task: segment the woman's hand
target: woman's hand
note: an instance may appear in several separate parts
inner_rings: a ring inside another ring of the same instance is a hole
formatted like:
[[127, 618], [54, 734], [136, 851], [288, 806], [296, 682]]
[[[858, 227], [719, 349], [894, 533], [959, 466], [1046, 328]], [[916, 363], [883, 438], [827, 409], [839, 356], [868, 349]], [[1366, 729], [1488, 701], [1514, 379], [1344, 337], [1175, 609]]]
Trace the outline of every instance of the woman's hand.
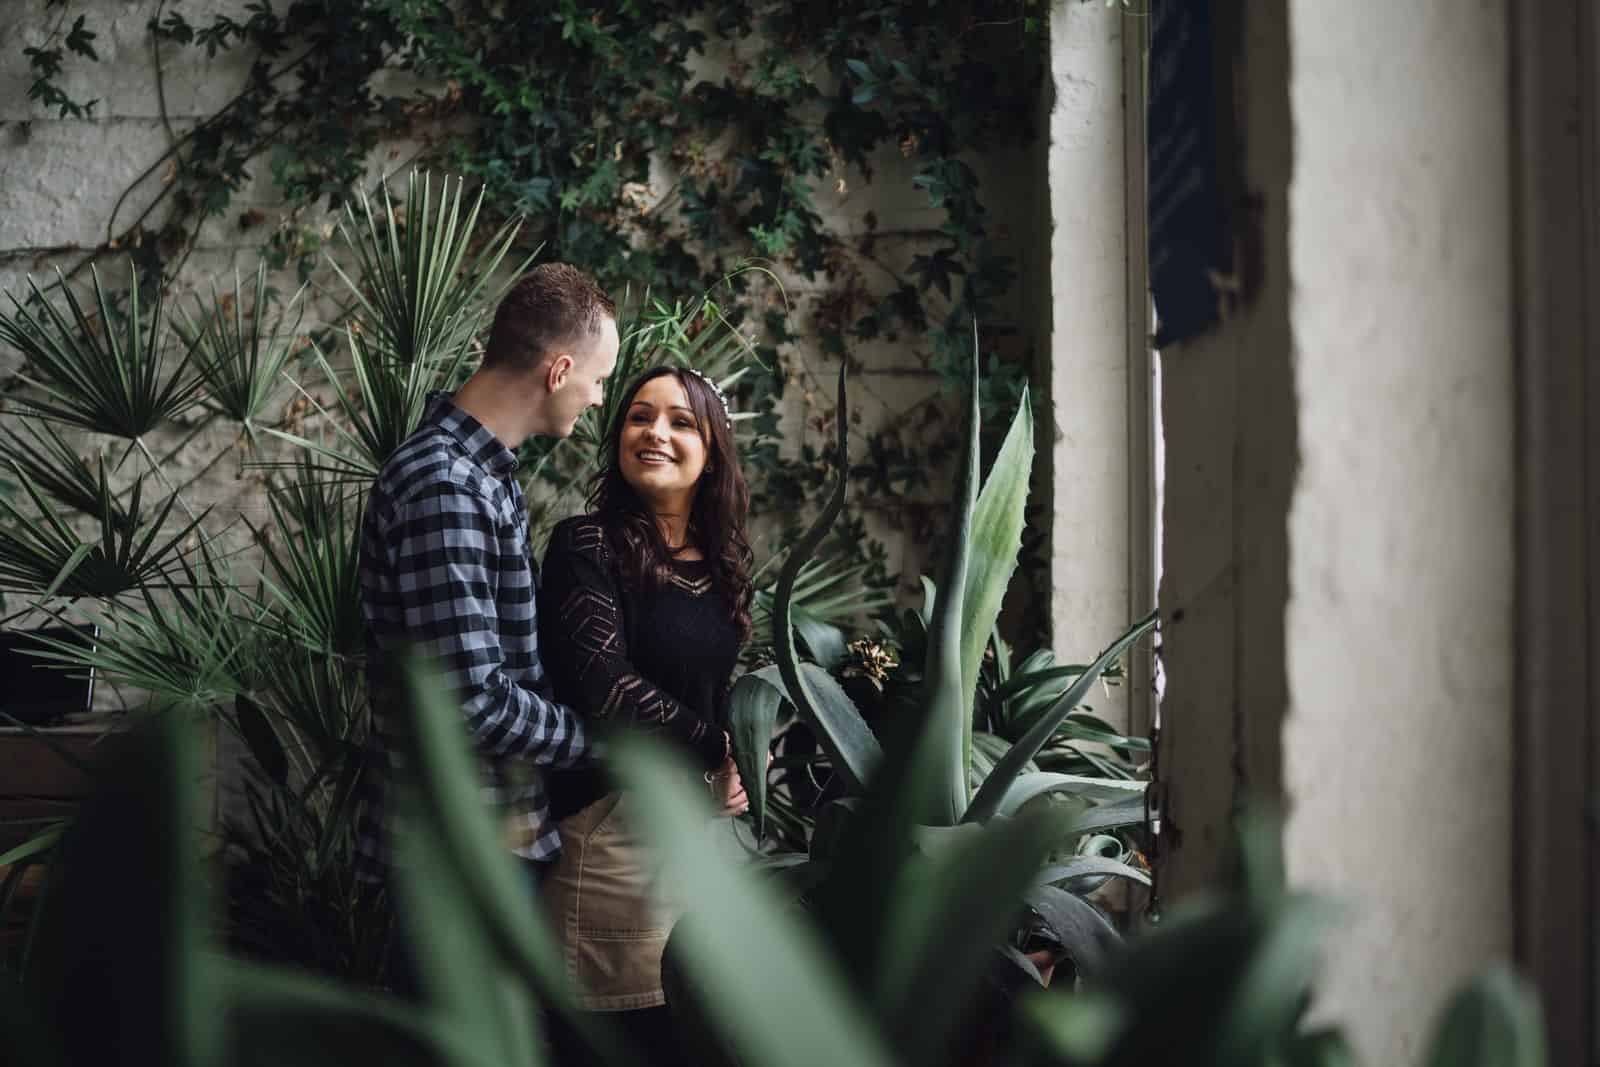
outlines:
[[713, 797], [720, 809], [720, 815], [728, 817], [744, 814], [749, 808], [748, 797], [735, 762], [730, 755], [715, 771], [707, 773], [706, 780]]

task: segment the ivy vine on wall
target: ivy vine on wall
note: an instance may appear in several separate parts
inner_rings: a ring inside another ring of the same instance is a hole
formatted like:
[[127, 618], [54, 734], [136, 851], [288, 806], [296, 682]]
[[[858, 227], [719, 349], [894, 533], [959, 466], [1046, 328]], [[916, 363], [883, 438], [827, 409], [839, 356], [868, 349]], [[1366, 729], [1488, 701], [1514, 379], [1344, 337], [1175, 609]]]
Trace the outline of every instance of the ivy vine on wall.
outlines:
[[[796, 311], [752, 289], [749, 273], [733, 275], [727, 308], [757, 333], [762, 357], [777, 373], [752, 378], [742, 402], [765, 410], [771, 431], [782, 392], [812, 380], [798, 364], [802, 354], [848, 360], [865, 341], [908, 341], [930, 374], [963, 383], [976, 320], [986, 353], [985, 399], [1000, 427], [1027, 377], [1028, 337], [1006, 318], [1006, 292], [1017, 283], [1016, 256], [993, 222], [974, 160], [1033, 137], [1044, 38], [1041, 0], [658, 0], [561, 0], [529, 6], [495, 0], [253, 0], [234, 13], [195, 18], [161, 0], [149, 23], [158, 80], [182, 48], [249, 57], [243, 87], [217, 111], [183, 132], [145, 174], [171, 177], [137, 218], [114, 212], [100, 253], [132, 250], [143, 272], [170, 277], [180, 268], [205, 220], [233, 216], [240, 228], [270, 227], [265, 250], [275, 266], [310, 273], [320, 254], [323, 217], [356, 187], [380, 144], [414, 144], [414, 160], [481, 181], [494, 214], [527, 216], [519, 241], [587, 268], [613, 289], [644, 284], [666, 299], [704, 291], [754, 257], [818, 287], [809, 307]], [[853, 482], [860, 505], [918, 530], [942, 496], [929, 481], [956, 435], [937, 398], [889, 424], [858, 429]], [[938, 222], [916, 233], [884, 233], [869, 214], [864, 232], [842, 233], [817, 210], [817, 190], [870, 180], [887, 152], [915, 167], [907, 197], [921, 197]], [[28, 49], [35, 98], [62, 114], [88, 117], [95, 103], [70, 100], [56, 84], [64, 62], [94, 62], [93, 5], [51, 0], [46, 9], [58, 20], [44, 46]], [[826, 475], [825, 456], [807, 448], [787, 459], [769, 447], [752, 457], [757, 507], [803, 519], [786, 503], [810, 496]], [[264, 169], [285, 204], [276, 221], [234, 204], [243, 183]], [[910, 240], [915, 255], [886, 256], [891, 242]], [[812, 422], [824, 431], [832, 413], [818, 404]], [[866, 544], [859, 522], [845, 541]]]

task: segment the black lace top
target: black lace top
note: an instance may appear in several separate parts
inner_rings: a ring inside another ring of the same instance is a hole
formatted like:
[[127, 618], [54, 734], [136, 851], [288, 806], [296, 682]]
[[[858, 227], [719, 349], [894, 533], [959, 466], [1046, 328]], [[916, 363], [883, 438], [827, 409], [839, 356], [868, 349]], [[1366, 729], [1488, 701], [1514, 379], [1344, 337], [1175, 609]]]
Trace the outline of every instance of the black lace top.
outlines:
[[[738, 656], [738, 634], [727, 598], [715, 590], [707, 561], [674, 561], [670, 581], [661, 589], [627, 589], [603, 526], [592, 516], [564, 520], [553, 532], [544, 560], [538, 596], [539, 640], [543, 662], [558, 701], [568, 705], [600, 736], [618, 727], [655, 734], [670, 742], [707, 770], [724, 759], [727, 687]], [[614, 787], [597, 766], [547, 772], [552, 816], [563, 819], [605, 795]]]

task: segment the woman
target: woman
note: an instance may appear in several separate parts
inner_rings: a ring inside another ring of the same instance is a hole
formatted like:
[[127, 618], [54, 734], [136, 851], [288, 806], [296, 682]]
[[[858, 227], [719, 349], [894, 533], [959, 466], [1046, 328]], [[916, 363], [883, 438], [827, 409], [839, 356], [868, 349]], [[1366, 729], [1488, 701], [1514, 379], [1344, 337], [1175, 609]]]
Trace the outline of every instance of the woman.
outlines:
[[[725, 706], [731, 674], [750, 627], [751, 553], [745, 533], [748, 493], [734, 446], [729, 411], [720, 390], [693, 370], [663, 367], [644, 374], [626, 393], [606, 444], [605, 464], [589, 497], [590, 514], [557, 525], [543, 564], [538, 608], [541, 653], [557, 697], [598, 730], [650, 732], [690, 757], [724, 815], [740, 814], [749, 806], [732, 757]], [[551, 809], [560, 829], [563, 853], [544, 881], [542, 895], [555, 920], [570, 977], [578, 983], [584, 1008], [609, 1013], [642, 1048], [675, 1050], [661, 984], [660, 959], [673, 918], [651, 893], [651, 864], [634, 837], [628, 798], [618, 793], [603, 767], [590, 766], [548, 775]]]

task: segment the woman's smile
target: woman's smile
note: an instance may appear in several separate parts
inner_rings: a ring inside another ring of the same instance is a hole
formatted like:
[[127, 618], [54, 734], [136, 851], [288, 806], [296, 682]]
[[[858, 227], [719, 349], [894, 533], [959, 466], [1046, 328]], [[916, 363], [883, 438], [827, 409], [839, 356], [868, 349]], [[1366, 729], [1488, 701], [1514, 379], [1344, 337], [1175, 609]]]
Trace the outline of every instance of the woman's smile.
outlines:
[[679, 379], [671, 374], [647, 380], [635, 393], [624, 415], [618, 441], [619, 469], [624, 481], [646, 497], [652, 508], [678, 512], [687, 509], [708, 459], [708, 447], [700, 422]]

